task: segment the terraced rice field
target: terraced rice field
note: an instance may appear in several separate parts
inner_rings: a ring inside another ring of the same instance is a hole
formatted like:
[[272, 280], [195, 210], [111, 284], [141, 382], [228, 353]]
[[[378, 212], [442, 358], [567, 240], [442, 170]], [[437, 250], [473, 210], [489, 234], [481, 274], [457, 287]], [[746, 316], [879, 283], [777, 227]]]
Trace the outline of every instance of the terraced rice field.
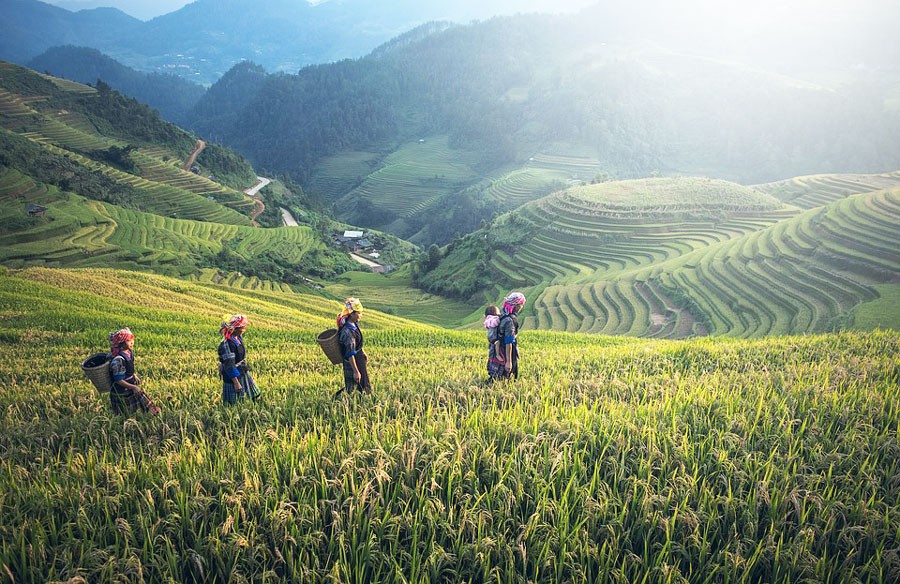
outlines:
[[368, 174], [362, 184], [350, 192], [343, 200], [343, 204], [349, 205], [360, 199], [370, 201], [400, 217], [407, 217], [426, 210], [440, 198], [478, 179], [477, 174], [470, 165], [475, 160], [467, 160], [464, 153], [449, 148], [447, 136], [430, 138], [424, 143], [415, 142], [405, 145], [387, 157], [378, 169]]
[[375, 169], [380, 158], [379, 154], [368, 152], [349, 152], [324, 159], [318, 164], [315, 175], [307, 188], [311, 191], [330, 201], [338, 199], [354, 189]]
[[495, 202], [502, 208], [514, 208], [544, 195], [546, 191], [554, 186], [564, 186], [571, 175], [563, 171], [531, 167], [526, 167], [511, 171], [492, 181], [484, 191], [485, 195]]
[[[169, 153], [144, 149], [132, 155], [141, 170], [141, 177], [149, 181], [167, 185], [205, 197], [214, 199], [218, 203], [234, 209], [243, 214], [247, 214], [254, 208], [254, 202], [243, 194], [206, 178], [182, 169], [178, 159], [173, 159]], [[162, 161], [166, 157], [170, 157], [169, 161]]]
[[848, 174], [813, 175], [793, 178], [788, 180], [759, 185], [752, 188], [769, 193], [785, 202], [803, 209], [809, 209], [829, 204], [850, 195], [900, 187], [900, 172], [875, 175]]
[[749, 337], [787, 334], [798, 331], [819, 332], [852, 325], [854, 309], [879, 299], [878, 288], [900, 285], [900, 189], [852, 196], [765, 228], [684, 254], [671, 260], [591, 284], [551, 286], [536, 300], [533, 316], [525, 321], [532, 326], [572, 331], [645, 336], [676, 337], [703, 334]]
[[[765, 228], [793, 215], [796, 211], [782, 207], [777, 201], [727, 183], [695, 181], [663, 181], [660, 185], [669, 185], [673, 192], [683, 191], [683, 200], [672, 194], [669, 202], [653, 193], [623, 196], [620, 191], [632, 183], [611, 183], [609, 187], [592, 187], [584, 191], [564, 191], [524, 206], [515, 212], [536, 226], [527, 241], [513, 250], [495, 254], [492, 265], [501, 273], [517, 275], [516, 285], [525, 286], [546, 282], [552, 284], [594, 282], [600, 277], [611, 278], [618, 273], [657, 263]], [[700, 201], [705, 189], [737, 189], [732, 205], [728, 199], [713, 202], [719, 195], [711, 195]], [[644, 187], [654, 183], [634, 181]], [[653, 203], [644, 205], [641, 196]]]
[[561, 154], [539, 153], [531, 157], [528, 163], [529, 168], [546, 170], [565, 175], [567, 179], [585, 182], [590, 182], [598, 173], [602, 172], [605, 168], [601, 161], [594, 158]]
[[122, 171], [86, 157], [49, 144], [41, 145], [54, 153], [66, 156], [76, 161], [83, 166], [103, 173], [113, 180], [128, 185], [141, 192], [142, 196], [139, 201], [131, 202], [143, 210], [165, 216], [226, 224], [243, 225], [250, 225], [251, 221], [247, 216], [193, 192], [161, 182], [157, 182]]
[[308, 250], [321, 245], [310, 227], [262, 229], [234, 225], [177, 219], [118, 207], [59, 192], [54, 188], [41, 185], [13, 170], [0, 174], [0, 217], [6, 222], [22, 214], [26, 203], [36, 203], [49, 207], [45, 218], [30, 228], [0, 235], [0, 261], [14, 267], [32, 265], [78, 266], [115, 266], [136, 269], [151, 269], [173, 275], [186, 275], [197, 272], [197, 262], [220, 251], [224, 243], [232, 242], [237, 252], [245, 257], [264, 255], [299, 266]]
[[[97, 151], [128, 145], [121, 141], [101, 135], [82, 116], [66, 111], [39, 111], [30, 104], [43, 101], [42, 97], [23, 97], [0, 88], [0, 126], [31, 140], [56, 154], [66, 156], [117, 181], [140, 190], [142, 197], [129, 203], [146, 211], [175, 217], [240, 225], [251, 225], [249, 214], [254, 206], [254, 202], [244, 195], [201, 177], [181, 170], [174, 165], [179, 157], [163, 149], [138, 151], [131, 155], [144, 176], [138, 177], [83, 156], [81, 152]], [[67, 92], [83, 86], [60, 81], [57, 85]], [[75, 91], [87, 95], [94, 93], [92, 88]], [[172, 163], [162, 161], [167, 156]]]

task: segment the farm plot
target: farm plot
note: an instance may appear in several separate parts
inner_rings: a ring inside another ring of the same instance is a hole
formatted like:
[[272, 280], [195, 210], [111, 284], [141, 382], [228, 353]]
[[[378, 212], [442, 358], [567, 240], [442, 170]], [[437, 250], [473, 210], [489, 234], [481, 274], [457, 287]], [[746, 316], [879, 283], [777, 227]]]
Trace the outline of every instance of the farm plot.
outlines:
[[343, 200], [348, 206], [359, 200], [367, 200], [400, 217], [408, 217], [425, 210], [440, 198], [478, 179], [477, 174], [462, 153], [449, 148], [447, 137], [436, 137], [425, 142], [408, 144], [387, 157], [376, 171], [369, 173], [362, 184], [351, 191]]
[[327, 158], [317, 164], [315, 173], [307, 188], [311, 191], [320, 195], [326, 200], [332, 201], [340, 198], [361, 184], [363, 180], [377, 168], [380, 155], [369, 152], [349, 152]]
[[547, 153], [537, 153], [528, 160], [528, 168], [550, 171], [555, 174], [564, 176], [568, 180], [575, 180], [585, 182], [589, 182], [600, 172], [604, 171], [604, 165], [597, 159], [589, 157]]
[[[586, 196], [575, 190], [563, 192], [524, 206], [516, 212], [535, 226], [531, 238], [510, 253], [508, 272], [516, 265], [530, 284], [538, 284], [536, 274], [552, 283], [585, 283], [667, 260], [713, 244], [734, 239], [775, 224], [795, 212], [779, 208], [777, 201], [759, 196], [754, 199], [720, 200], [720, 208], [712, 203], [715, 195], [693, 190], [694, 184], [687, 185], [668, 183], [677, 194], [668, 194], [668, 200], [655, 199], [638, 188], [636, 198], [620, 191], [610, 191], [608, 198], [592, 193]], [[726, 189], [731, 186], [715, 184], [715, 188]], [[653, 192], [665, 189], [661, 186], [653, 186]], [[623, 188], [635, 188], [626, 184]]]
[[80, 267], [105, 265], [135, 269], [150, 269], [171, 275], [186, 275], [198, 272], [198, 267], [208, 258], [220, 252], [225, 244], [232, 245], [236, 253], [248, 258], [270, 257], [295, 266], [301, 265], [305, 253], [321, 244], [309, 227], [269, 229], [176, 219], [105, 204], [73, 195], [62, 194], [14, 171], [7, 171], [0, 175], [0, 202], [12, 203], [3, 207], [0, 217], [8, 225], [23, 214], [26, 203], [37, 203], [48, 207], [45, 216], [0, 234], [0, 259], [10, 266], [45, 265]]
[[155, 182], [139, 177], [86, 157], [48, 144], [41, 146], [59, 155], [68, 156], [83, 166], [104, 174], [112, 180], [128, 185], [137, 190], [143, 195], [139, 200], [130, 202], [145, 211], [166, 216], [228, 224], [249, 225], [250, 219], [236, 211], [187, 190], [162, 183]]
[[[143, 150], [132, 155], [141, 169], [141, 177], [149, 181], [172, 186], [214, 200], [219, 203], [243, 213], [249, 212], [255, 203], [243, 194], [211, 180], [188, 171], [183, 170], [177, 163], [177, 159], [172, 159], [173, 162], [164, 162], [158, 153]], [[165, 153], [164, 157], [172, 155]]]
[[[757, 337], [803, 332], [820, 332], [851, 324], [854, 308], [877, 299], [880, 284], [900, 279], [900, 190], [859, 194], [732, 240], [712, 245], [661, 263], [620, 272], [619, 276], [590, 283], [551, 286], [534, 302], [534, 314], [527, 322], [540, 328], [608, 334], [675, 338], [700, 334]], [[894, 323], [900, 314], [900, 307], [882, 315], [884, 323]], [[866, 322], [871, 322], [871, 313], [866, 313]]]
[[785, 202], [803, 209], [809, 209], [829, 204], [855, 194], [866, 193], [900, 186], [900, 173], [885, 173], [876, 175], [848, 174], [811, 175], [756, 186], [752, 188], [771, 194]]
[[484, 190], [484, 194], [503, 208], [514, 208], [547, 194], [547, 190], [553, 186], [564, 187], [569, 176], [567, 173], [557, 170], [527, 167], [514, 170], [504, 174], [498, 179], [491, 181], [490, 185]]

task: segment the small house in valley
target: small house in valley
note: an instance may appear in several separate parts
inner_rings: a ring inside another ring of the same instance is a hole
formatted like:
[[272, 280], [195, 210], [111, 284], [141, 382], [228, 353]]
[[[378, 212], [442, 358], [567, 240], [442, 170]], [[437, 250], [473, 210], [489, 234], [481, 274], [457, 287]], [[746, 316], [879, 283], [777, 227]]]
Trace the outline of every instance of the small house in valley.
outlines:
[[35, 204], [28, 204], [26, 208], [26, 212], [31, 216], [40, 216], [44, 214], [48, 209], [48, 208]]

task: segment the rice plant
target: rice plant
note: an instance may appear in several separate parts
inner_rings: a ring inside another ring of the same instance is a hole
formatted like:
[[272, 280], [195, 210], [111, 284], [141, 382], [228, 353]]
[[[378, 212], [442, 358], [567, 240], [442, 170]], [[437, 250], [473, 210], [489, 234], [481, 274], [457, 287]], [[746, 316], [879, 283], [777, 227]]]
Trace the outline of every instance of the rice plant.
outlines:
[[[362, 320], [375, 390], [371, 396], [331, 400], [341, 374], [319, 351], [314, 335], [331, 324], [338, 303], [297, 293], [248, 291], [129, 272], [39, 269], [0, 273], [0, 581], [46, 581], [573, 582], [892, 582], [900, 575], [900, 446], [900, 335], [895, 331], [745, 340], [659, 341], [533, 331], [521, 333], [522, 376], [516, 383], [485, 385], [483, 334], [445, 331], [369, 311]], [[159, 417], [116, 417], [79, 371], [80, 360], [103, 345], [109, 331], [126, 324], [137, 334], [137, 367], [163, 411]], [[249, 362], [264, 393], [260, 403], [223, 407], [216, 372], [217, 324], [225, 311], [249, 314]]]

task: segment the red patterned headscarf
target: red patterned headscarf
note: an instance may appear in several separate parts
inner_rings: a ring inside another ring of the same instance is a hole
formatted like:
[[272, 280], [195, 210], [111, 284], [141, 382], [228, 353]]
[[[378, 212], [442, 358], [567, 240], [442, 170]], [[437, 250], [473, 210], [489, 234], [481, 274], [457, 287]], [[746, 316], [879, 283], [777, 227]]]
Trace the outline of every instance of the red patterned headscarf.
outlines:
[[248, 318], [244, 315], [239, 314], [224, 318], [220, 330], [221, 334], [227, 339], [231, 339], [234, 334], [235, 329], [240, 328], [245, 328], [250, 325]]
[[512, 292], [504, 299], [503, 308], [503, 314], [512, 314], [516, 312], [517, 308], [525, 305], [526, 299], [522, 293], [518, 292]]
[[110, 342], [111, 352], [113, 357], [117, 356], [120, 353], [122, 345], [129, 340], [133, 340], [135, 337], [133, 333], [127, 327], [120, 330], [110, 333], [109, 342]]

